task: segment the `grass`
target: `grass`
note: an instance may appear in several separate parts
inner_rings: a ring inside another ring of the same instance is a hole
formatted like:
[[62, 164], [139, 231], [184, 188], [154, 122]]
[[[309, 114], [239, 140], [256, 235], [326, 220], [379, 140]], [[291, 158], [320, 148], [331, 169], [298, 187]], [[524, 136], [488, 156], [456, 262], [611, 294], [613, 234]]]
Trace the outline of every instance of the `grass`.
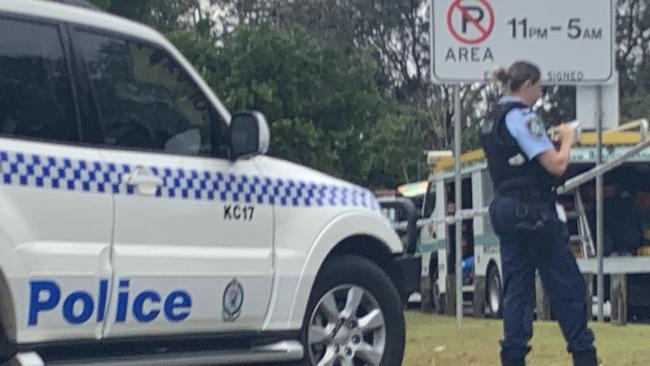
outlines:
[[[465, 318], [461, 330], [457, 329], [456, 318], [433, 315], [414, 310], [406, 312], [407, 330], [407, 343], [403, 366], [500, 366], [499, 357], [499, 340], [502, 336], [502, 323], [498, 320]], [[650, 366], [650, 325], [629, 324], [625, 326], [617, 326], [606, 323], [590, 323], [590, 327], [594, 330], [599, 356], [602, 360], [602, 366]], [[534, 322], [534, 334], [531, 344], [533, 348], [527, 359], [527, 366], [572, 366], [571, 356], [566, 351], [566, 345], [557, 322]]]

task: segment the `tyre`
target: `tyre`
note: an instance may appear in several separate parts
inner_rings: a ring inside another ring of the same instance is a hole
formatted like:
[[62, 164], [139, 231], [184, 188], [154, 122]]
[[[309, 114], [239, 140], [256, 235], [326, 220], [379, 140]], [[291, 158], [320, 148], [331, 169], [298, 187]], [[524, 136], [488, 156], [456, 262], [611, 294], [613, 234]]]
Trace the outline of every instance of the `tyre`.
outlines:
[[317, 278], [311, 294], [303, 323], [302, 340], [305, 350], [303, 365], [361, 366], [401, 366], [405, 344], [405, 326], [403, 308], [398, 291], [386, 273], [373, 262], [363, 257], [351, 256], [338, 256], [327, 261]]
[[10, 344], [5, 336], [2, 324], [0, 324], [0, 365], [4, 365], [4, 363], [14, 357], [17, 352], [17, 349], [15, 345]]
[[445, 304], [443, 303], [444, 299], [442, 297], [445, 295], [440, 293], [440, 289], [438, 283], [438, 278], [437, 265], [435, 268], [435, 272], [430, 271], [431, 289], [431, 293], [434, 311], [438, 314], [444, 314], [444, 308]]
[[502, 314], [502, 287], [501, 280], [498, 269], [496, 265], [492, 265], [489, 269], [487, 278], [486, 301], [487, 306], [489, 315], [494, 318], [500, 318]]
[[436, 293], [438, 294], [436, 298], [437, 299], [437, 303], [436, 307], [437, 309], [437, 313], [440, 315], [444, 315], [446, 312], [446, 305], [447, 301], [446, 298], [446, 294], [440, 294], [440, 292], [439, 288], [436, 283]]

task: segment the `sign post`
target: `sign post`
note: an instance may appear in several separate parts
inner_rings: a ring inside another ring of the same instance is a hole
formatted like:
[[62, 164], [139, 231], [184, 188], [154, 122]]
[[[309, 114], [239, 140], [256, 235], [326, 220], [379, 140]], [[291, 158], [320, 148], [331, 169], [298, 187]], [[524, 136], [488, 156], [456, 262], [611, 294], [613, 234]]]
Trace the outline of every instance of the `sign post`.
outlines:
[[[541, 67], [543, 84], [582, 86], [594, 86], [600, 96], [603, 84], [610, 83], [615, 76], [615, 0], [431, 0], [430, 12], [431, 20], [430, 32], [431, 74], [433, 84], [454, 84], [454, 117], [455, 185], [456, 189], [455, 200], [456, 213], [462, 207], [461, 196], [460, 147], [461, 113], [459, 94], [459, 85], [465, 83], [482, 83], [491, 81], [491, 75], [496, 66], [507, 66], [518, 60], [529, 61]], [[462, 222], [456, 215], [456, 314], [459, 328], [462, 323], [462, 273], [459, 268], [462, 262], [461, 232]], [[602, 263], [602, 236], [598, 235], [597, 252], [599, 264], [598, 282], [599, 320], [602, 319], [603, 286]], [[601, 156], [602, 108], [598, 105], [596, 123], [599, 136], [597, 150]], [[602, 182], [597, 190], [598, 200], [602, 201]], [[602, 218], [598, 222], [598, 234], [602, 232]]]
[[[599, 174], [596, 178], [596, 189], [597, 195], [596, 199], [597, 243], [597, 291], [598, 303], [597, 318], [599, 322], [604, 322], [604, 285], [603, 262], [604, 240], [603, 189], [603, 175]], [[602, 153], [602, 136], [603, 114], [600, 105], [597, 109], [597, 154], [596, 165], [600, 166], [603, 162]], [[597, 88], [597, 99], [602, 99], [602, 89], [599, 85]]]
[[454, 204], [455, 208], [454, 212], [455, 218], [455, 283], [456, 290], [455, 292], [456, 298], [455, 302], [456, 308], [457, 327], [462, 327], [463, 309], [462, 276], [462, 218], [460, 214], [462, 207], [461, 163], [461, 117], [462, 110], [460, 96], [460, 86], [454, 85], [453, 89], [454, 109], [454, 148], [455, 170], [455, 191]]

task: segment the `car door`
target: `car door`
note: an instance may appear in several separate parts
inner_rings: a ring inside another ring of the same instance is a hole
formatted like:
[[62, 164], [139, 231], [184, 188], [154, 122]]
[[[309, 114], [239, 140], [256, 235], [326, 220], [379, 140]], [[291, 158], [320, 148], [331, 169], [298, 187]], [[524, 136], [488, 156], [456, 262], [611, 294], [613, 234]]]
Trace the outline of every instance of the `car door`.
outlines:
[[110, 285], [110, 240], [112, 233], [112, 197], [105, 189], [105, 181], [96, 173], [104, 167], [97, 149], [81, 146], [69, 61], [61, 27], [55, 23], [2, 13], [0, 19], [0, 257], [3, 275], [8, 279], [15, 311], [17, 341], [23, 343], [72, 339], [100, 338], [107, 302], [107, 291]]
[[73, 37], [76, 51], [82, 62], [89, 93], [93, 101], [97, 144], [102, 145], [101, 154], [119, 177], [119, 185], [115, 190], [115, 227], [113, 235], [113, 263], [115, 270], [115, 286], [109, 312], [112, 318], [107, 329], [107, 337], [157, 334], [260, 329], [267, 311], [271, 291], [272, 267], [273, 210], [271, 206], [252, 203], [252, 194], [259, 179], [253, 160], [230, 161], [225, 159], [228, 127], [189, 72], [182, 67], [172, 53], [153, 44], [87, 29], [75, 28]]

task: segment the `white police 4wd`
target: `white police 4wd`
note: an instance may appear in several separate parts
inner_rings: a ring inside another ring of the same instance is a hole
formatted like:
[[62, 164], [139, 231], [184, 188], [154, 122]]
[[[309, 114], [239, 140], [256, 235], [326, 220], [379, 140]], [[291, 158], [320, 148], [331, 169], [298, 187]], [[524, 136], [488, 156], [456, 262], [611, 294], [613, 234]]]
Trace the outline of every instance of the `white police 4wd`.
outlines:
[[418, 285], [419, 270], [407, 272], [409, 256], [369, 191], [295, 164], [264, 156], [269, 143], [269, 128], [260, 113], [240, 113], [231, 115], [180, 53], [158, 33], [144, 26], [91, 9], [43, 1], [2, 0], [0, 8], [0, 360], [25, 365], [109, 364], [114, 365], [157, 364], [174, 365], [295, 361], [310, 365], [399, 365], [404, 347], [403, 298]]

